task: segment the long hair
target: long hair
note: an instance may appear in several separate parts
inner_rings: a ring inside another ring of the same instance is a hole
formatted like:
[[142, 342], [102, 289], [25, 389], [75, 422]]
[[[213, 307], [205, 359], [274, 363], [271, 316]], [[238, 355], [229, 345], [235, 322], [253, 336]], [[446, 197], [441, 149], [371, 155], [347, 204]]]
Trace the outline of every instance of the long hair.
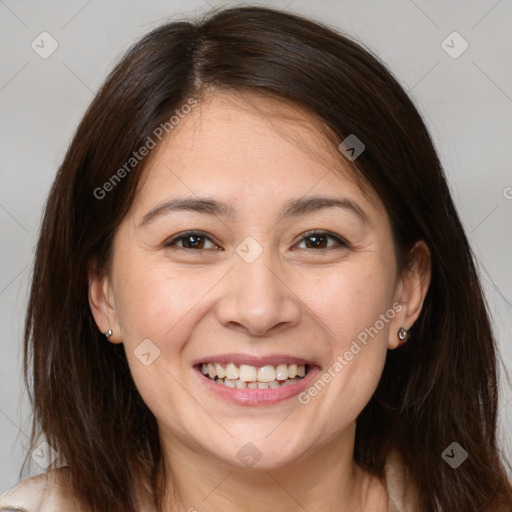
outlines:
[[[368, 472], [382, 478], [387, 454], [397, 449], [418, 488], [422, 512], [489, 511], [512, 510], [512, 491], [497, 443], [497, 359], [495, 342], [474, 259], [452, 199], [442, 167], [422, 117], [394, 76], [368, 49], [323, 24], [277, 10], [260, 7], [239, 7], [212, 11], [197, 21], [168, 23], [147, 34], [124, 55], [107, 78], [82, 119], [57, 174], [46, 205], [37, 249], [25, 326], [24, 373], [34, 411], [31, 441], [43, 434], [69, 468], [73, 493], [91, 509], [107, 512], [136, 512], [135, 477], [142, 474], [152, 488], [157, 507], [163, 494], [158, 476], [162, 461], [156, 421], [139, 394], [132, 379], [122, 345], [107, 344], [95, 324], [88, 303], [87, 271], [93, 263], [100, 271], [108, 265], [113, 235], [133, 200], [139, 179], [150, 159], [130, 160], [158, 131], [178, 109], [193, 97], [196, 101], [215, 90], [261, 94], [302, 107], [329, 129], [334, 148], [353, 133], [367, 146], [354, 164], [355, 174], [378, 193], [390, 217], [400, 269], [405, 269], [409, 247], [417, 240], [425, 240], [432, 257], [432, 279], [421, 314], [411, 331], [411, 342], [389, 353], [378, 388], [357, 419], [354, 458]], [[440, 455], [454, 441], [470, 455], [456, 470], [446, 464]], [[111, 180], [124, 167], [123, 180]]]

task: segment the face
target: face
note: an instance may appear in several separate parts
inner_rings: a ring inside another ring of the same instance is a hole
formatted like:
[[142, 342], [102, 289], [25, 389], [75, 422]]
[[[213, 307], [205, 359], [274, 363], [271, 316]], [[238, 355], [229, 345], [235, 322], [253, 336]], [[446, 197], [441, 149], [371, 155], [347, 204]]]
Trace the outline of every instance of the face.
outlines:
[[[247, 463], [244, 455], [259, 457], [258, 467], [272, 468], [286, 465], [352, 432], [356, 418], [372, 396], [380, 378], [388, 349], [396, 348], [398, 327], [412, 323], [407, 284], [397, 272], [390, 221], [377, 195], [365, 196], [347, 166], [329, 150], [324, 134], [303, 114], [286, 105], [272, 105], [274, 115], [262, 115], [240, 99], [218, 94], [206, 100], [184, 117], [154, 155], [131, 207], [116, 233], [109, 276], [91, 278], [91, 305], [99, 327], [115, 331], [110, 341], [123, 343], [136, 387], [158, 422], [161, 434], [169, 446], [184, 447], [239, 467]], [[252, 100], [263, 109], [271, 100]]]

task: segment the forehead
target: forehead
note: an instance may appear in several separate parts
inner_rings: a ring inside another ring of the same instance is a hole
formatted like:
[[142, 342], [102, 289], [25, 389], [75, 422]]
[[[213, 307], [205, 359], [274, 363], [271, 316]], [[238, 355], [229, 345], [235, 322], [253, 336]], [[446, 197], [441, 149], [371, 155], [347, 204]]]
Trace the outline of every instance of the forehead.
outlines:
[[325, 125], [309, 112], [290, 103], [260, 96], [223, 93], [217, 93], [207, 97], [180, 119], [158, 147], [144, 173], [136, 199], [137, 204], [148, 205], [175, 191], [190, 194], [211, 194], [236, 203], [243, 199], [265, 200], [265, 204], [312, 194], [340, 192], [350, 196], [367, 196], [369, 206], [380, 209], [379, 200], [367, 185], [363, 191], [354, 171], [353, 164], [345, 159], [337, 149], [334, 134]]

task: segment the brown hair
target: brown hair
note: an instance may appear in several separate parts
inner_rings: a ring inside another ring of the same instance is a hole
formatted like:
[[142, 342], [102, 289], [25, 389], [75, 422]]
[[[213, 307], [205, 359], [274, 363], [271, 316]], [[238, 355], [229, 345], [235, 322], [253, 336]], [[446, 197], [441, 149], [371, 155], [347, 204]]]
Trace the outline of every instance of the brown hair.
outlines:
[[[409, 247], [420, 238], [428, 244], [432, 259], [432, 279], [421, 315], [411, 331], [411, 341], [399, 349], [390, 351], [376, 392], [357, 420], [354, 460], [373, 474], [382, 477], [387, 453], [397, 448], [418, 487], [422, 511], [512, 510], [512, 491], [497, 445], [497, 365], [495, 342], [471, 251], [453, 202], [436, 151], [420, 114], [392, 74], [368, 49], [323, 25], [277, 10], [255, 6], [216, 10], [197, 22], [172, 22], [159, 27], [134, 44], [110, 74], [79, 125], [49, 194], [39, 239], [25, 328], [24, 373], [34, 410], [31, 442], [41, 431], [69, 467], [74, 494], [94, 511], [136, 512], [135, 474], [142, 473], [153, 488], [157, 507], [163, 494], [157, 479], [162, 458], [155, 418], [142, 400], [131, 377], [123, 346], [107, 343], [95, 324], [89, 307], [87, 275], [89, 264], [105, 269], [114, 233], [133, 200], [142, 170], [149, 164], [147, 158], [136, 165], [101, 199], [96, 193], [189, 97], [200, 98], [209, 90], [242, 91], [262, 94], [303, 107], [337, 135], [337, 144], [353, 133], [367, 146], [355, 163], [359, 174], [378, 193], [390, 216], [400, 264], [405, 266]], [[455, 440], [469, 453], [469, 458], [454, 471], [440, 455]]]

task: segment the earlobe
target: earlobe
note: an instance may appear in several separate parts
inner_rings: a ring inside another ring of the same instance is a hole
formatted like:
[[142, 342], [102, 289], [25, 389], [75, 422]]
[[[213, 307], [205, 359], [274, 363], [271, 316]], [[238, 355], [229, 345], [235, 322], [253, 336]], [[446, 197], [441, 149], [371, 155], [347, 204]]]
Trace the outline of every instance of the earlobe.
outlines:
[[409, 340], [409, 331], [420, 315], [423, 305], [431, 280], [431, 255], [427, 245], [423, 240], [419, 240], [412, 248], [409, 253], [408, 264], [404, 270], [400, 278], [400, 282], [397, 288], [398, 302], [402, 305], [402, 309], [395, 319], [396, 321], [395, 326], [390, 332], [390, 337], [388, 345], [389, 349], [397, 348]]
[[105, 336], [108, 341], [112, 343], [122, 343], [121, 334], [117, 317], [114, 298], [110, 281], [107, 275], [99, 273], [97, 270], [91, 267], [88, 274], [88, 297], [90, 308], [98, 328]]

